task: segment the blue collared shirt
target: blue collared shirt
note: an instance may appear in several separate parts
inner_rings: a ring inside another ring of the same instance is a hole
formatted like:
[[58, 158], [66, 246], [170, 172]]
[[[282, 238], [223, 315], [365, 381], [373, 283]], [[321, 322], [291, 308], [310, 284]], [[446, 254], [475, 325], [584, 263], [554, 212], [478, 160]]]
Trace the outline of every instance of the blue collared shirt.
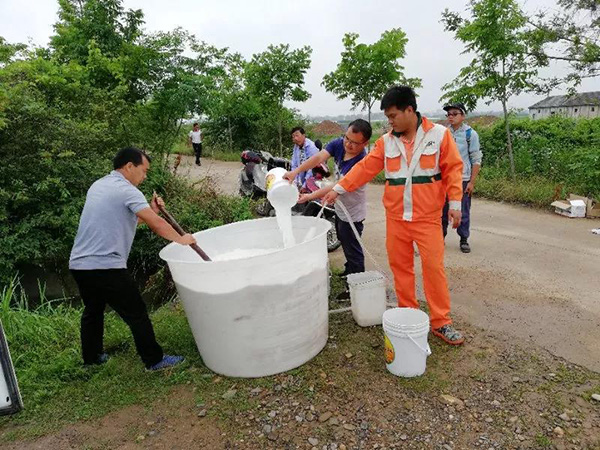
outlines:
[[[306, 138], [303, 146], [301, 149], [298, 145], [294, 145], [293, 150], [291, 165], [291, 169], [293, 170], [300, 166], [302, 163], [318, 153], [319, 153], [319, 149], [315, 145], [313, 141], [307, 138]], [[301, 186], [303, 186], [307, 178], [312, 177], [312, 170], [308, 170], [299, 174], [296, 179], [296, 182]]]
[[[471, 179], [472, 165], [481, 165], [483, 155], [480, 146], [479, 138], [477, 132], [470, 127], [470, 126], [463, 122], [460, 127], [456, 130], [451, 126], [448, 127], [456, 143], [463, 161], [463, 181], [468, 181]], [[466, 135], [468, 129], [471, 129], [470, 145], [467, 144], [467, 139]]]

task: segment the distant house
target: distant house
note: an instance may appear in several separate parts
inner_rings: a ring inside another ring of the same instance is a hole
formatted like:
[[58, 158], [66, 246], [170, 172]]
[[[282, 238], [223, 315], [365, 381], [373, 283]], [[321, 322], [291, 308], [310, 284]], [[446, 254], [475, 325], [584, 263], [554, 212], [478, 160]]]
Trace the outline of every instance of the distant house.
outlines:
[[600, 91], [595, 92], [589, 92], [571, 95], [553, 96], [547, 98], [529, 107], [529, 116], [533, 119], [539, 119], [549, 117], [555, 115], [561, 115], [567, 117], [577, 118], [581, 117], [586, 118], [600, 117]]

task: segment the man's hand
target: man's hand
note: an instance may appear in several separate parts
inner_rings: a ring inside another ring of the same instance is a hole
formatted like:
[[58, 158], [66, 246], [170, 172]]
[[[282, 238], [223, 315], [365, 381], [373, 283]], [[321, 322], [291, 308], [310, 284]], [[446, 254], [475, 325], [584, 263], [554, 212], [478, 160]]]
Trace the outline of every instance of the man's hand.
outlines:
[[471, 196], [475, 186], [473, 181], [469, 181], [469, 182], [466, 187], [465, 192], [467, 195]]
[[289, 171], [285, 173], [282, 178], [287, 180], [291, 183], [293, 183], [295, 180], [297, 176], [297, 175], [296, 171]]
[[302, 203], [306, 203], [312, 200], [311, 195], [309, 194], [300, 194], [299, 198], [297, 203], [302, 204]]
[[452, 221], [452, 226], [454, 229], [458, 228], [461, 222], [461, 218], [462, 214], [461, 211], [450, 209], [448, 213], [448, 218], [451, 223]]
[[325, 205], [330, 204], [334, 204], [339, 195], [338, 193], [332, 190], [324, 197], [323, 198], [323, 202]]
[[175, 241], [176, 243], [183, 245], [188, 245], [197, 244], [196, 240], [193, 235], [189, 234], [185, 234], [181, 236], [178, 237], [180, 238]]
[[150, 205], [152, 209], [155, 213], [159, 214], [160, 210], [159, 206], [160, 207], [164, 208], [165, 206], [163, 199], [154, 192], [152, 198]]

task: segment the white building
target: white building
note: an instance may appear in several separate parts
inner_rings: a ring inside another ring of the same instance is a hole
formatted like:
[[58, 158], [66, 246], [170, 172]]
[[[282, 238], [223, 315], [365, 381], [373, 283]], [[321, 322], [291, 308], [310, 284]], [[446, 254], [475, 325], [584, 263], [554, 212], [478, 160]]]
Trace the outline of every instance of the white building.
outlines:
[[552, 96], [547, 98], [529, 107], [529, 116], [533, 119], [539, 119], [557, 115], [575, 118], [587, 118], [600, 117], [600, 91], [570, 95]]

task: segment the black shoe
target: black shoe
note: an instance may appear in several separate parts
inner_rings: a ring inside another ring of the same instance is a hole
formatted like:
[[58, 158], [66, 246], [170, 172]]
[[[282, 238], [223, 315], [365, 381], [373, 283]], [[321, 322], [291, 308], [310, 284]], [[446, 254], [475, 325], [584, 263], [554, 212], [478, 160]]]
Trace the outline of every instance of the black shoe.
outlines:
[[94, 362], [88, 363], [84, 363], [85, 366], [100, 365], [104, 364], [109, 360], [109, 356], [105, 353], [101, 353]]
[[201, 166], [201, 162], [200, 161], [196, 161], [196, 165]]
[[468, 244], [467, 240], [461, 240], [460, 244], [460, 248], [461, 252], [466, 253], [470, 253], [471, 251], [469, 243]]
[[348, 290], [346, 290], [340, 293], [336, 296], [336, 300], [345, 300], [350, 299], [350, 295]]

